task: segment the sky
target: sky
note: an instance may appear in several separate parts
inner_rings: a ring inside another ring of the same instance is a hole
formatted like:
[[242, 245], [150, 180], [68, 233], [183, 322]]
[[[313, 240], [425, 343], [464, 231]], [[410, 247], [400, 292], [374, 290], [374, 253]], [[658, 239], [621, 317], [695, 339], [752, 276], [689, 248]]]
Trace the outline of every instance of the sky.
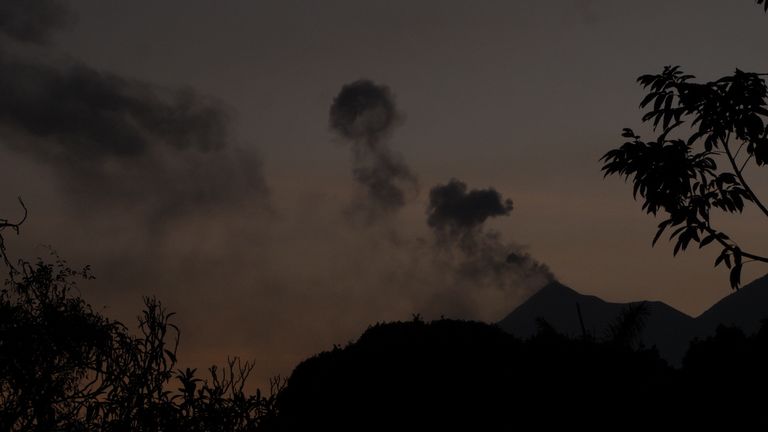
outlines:
[[[560, 0], [547, 2], [457, 1], [201, 1], [10, 0], [0, 8], [0, 95], [0, 214], [11, 219], [21, 214], [15, 196], [22, 196], [30, 212], [20, 236], [7, 239], [11, 253], [27, 257], [46, 255], [51, 247], [74, 266], [91, 265], [97, 280], [81, 284], [83, 296], [111, 316], [129, 322], [138, 314], [143, 296], [156, 295], [173, 311], [182, 330], [182, 357], [201, 367], [233, 355], [254, 359], [258, 378], [289, 373], [296, 362], [320, 350], [352, 340], [371, 323], [422, 315], [497, 321], [553, 277], [578, 291], [612, 301], [661, 300], [695, 317], [730, 291], [726, 270], [712, 268], [718, 249], [691, 250], [673, 259], [671, 244], [650, 245], [658, 220], [643, 213], [620, 178], [603, 179], [599, 157], [623, 142], [620, 133], [625, 126], [642, 131], [638, 76], [673, 64], [706, 81], [736, 70], [768, 72], [763, 42], [768, 34], [768, 17], [752, 2]], [[747, 249], [768, 251], [767, 225], [749, 208], [743, 215], [715, 219]], [[361, 94], [375, 109], [359, 122], [345, 118], [344, 91]], [[768, 189], [768, 180], [758, 171], [747, 172], [757, 191]], [[461, 218], [468, 202], [483, 202], [485, 211]], [[754, 263], [742, 276], [748, 281], [767, 272]], [[514, 255], [510, 268], [496, 265]]]

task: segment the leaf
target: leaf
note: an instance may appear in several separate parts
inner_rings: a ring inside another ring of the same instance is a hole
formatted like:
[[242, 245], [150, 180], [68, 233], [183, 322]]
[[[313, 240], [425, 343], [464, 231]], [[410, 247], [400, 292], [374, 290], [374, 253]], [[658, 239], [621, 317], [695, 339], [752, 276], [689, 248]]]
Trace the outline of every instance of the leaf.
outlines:
[[710, 152], [714, 146], [715, 149], [717, 146], [717, 135], [714, 133], [710, 133], [707, 137], [705, 141], [705, 151]]
[[677, 255], [681, 249], [685, 249], [684, 242], [686, 238], [685, 233], [680, 236], [680, 237], [675, 245], [673, 252], [673, 256]]
[[699, 244], [699, 248], [702, 248], [710, 243], [715, 240], [715, 235], [711, 234], [703, 238]]
[[715, 261], [714, 266], [715, 267], [719, 266], [724, 261], [727, 256], [729, 252], [729, 249], [723, 249], [720, 255], [719, 255]]
[[643, 98], [643, 99], [640, 104], [640, 108], [645, 108], [645, 106], [649, 104], [652, 100], [658, 96], [660, 94], [657, 92], [652, 92]]
[[742, 267], [741, 263], [737, 263], [739, 264], [734, 265], [730, 272], [730, 277], [729, 275], [730, 283], [732, 289], [737, 290], [739, 289], [741, 271]]
[[175, 354], [171, 351], [167, 349], [164, 350], [164, 351], [167, 357], [174, 363], [176, 363], [177, 362], [177, 358]]
[[674, 230], [670, 236], [670, 240], [684, 231], [688, 229], [687, 228], [685, 225]]
[[696, 141], [706, 134], [707, 133], [703, 131], [699, 131], [691, 135], [687, 141], [687, 145], [689, 146], [693, 145]]
[[661, 236], [668, 226], [668, 225], [672, 223], [671, 219], [667, 219], [659, 224], [657, 232], [652, 242], [652, 246], [656, 246], [655, 245]]
[[666, 101], [664, 109], [664, 117], [662, 125], [663, 128], [667, 129], [671, 121], [675, 111], [672, 110], [673, 96], [674, 95], [670, 94], [666, 97]]
[[637, 139], [640, 137], [636, 135], [632, 129], [628, 128], [623, 128], [622, 133], [622, 137], [629, 138]]

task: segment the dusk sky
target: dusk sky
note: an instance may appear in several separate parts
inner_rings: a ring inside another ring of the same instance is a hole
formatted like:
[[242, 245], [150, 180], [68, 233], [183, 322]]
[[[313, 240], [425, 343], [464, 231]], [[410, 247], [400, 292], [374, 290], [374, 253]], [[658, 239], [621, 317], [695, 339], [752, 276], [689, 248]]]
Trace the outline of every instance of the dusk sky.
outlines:
[[[768, 17], [751, 1], [617, 1], [599, 0], [517, 1], [181, 1], [34, 0], [27, 3], [50, 9], [51, 23], [41, 18], [41, 38], [5, 34], [0, 42], [0, 216], [12, 219], [21, 214], [15, 196], [22, 196], [30, 212], [20, 236], [6, 235], [11, 256], [47, 255], [47, 244], [75, 266], [91, 265], [97, 280], [80, 285], [85, 298], [119, 320], [131, 320], [140, 311], [142, 295], [156, 295], [178, 316], [185, 359], [202, 367], [234, 355], [256, 359], [258, 379], [290, 372], [295, 363], [313, 353], [353, 339], [372, 322], [411, 318], [412, 314], [498, 321], [547, 281], [546, 272], [503, 274], [504, 281], [454, 271], [457, 258], [442, 247], [438, 224], [426, 224], [431, 188], [458, 179], [470, 190], [491, 188], [515, 204], [506, 217], [501, 210], [480, 227], [492, 245], [530, 256], [572, 289], [610, 301], [661, 300], [695, 317], [730, 291], [726, 269], [711, 267], [719, 249], [690, 250], [674, 259], [670, 243], [650, 244], [659, 220], [643, 213], [629, 186], [616, 177], [602, 179], [600, 156], [622, 143], [622, 127], [642, 132], [640, 102], [644, 93], [634, 79], [673, 64], [706, 81], [735, 71], [768, 72]], [[331, 106], [344, 85], [363, 79], [388, 88], [398, 116], [380, 137], [351, 138], [330, 127]], [[372, 210], [358, 171], [371, 157], [358, 147], [371, 144], [408, 171], [402, 182], [402, 203], [386, 211]], [[751, 207], [742, 216], [714, 216], [745, 249], [768, 252], [768, 226]], [[766, 273], [767, 267], [750, 263], [741, 278], [746, 282]], [[746, 171], [758, 191], [768, 191], [764, 172]], [[60, 91], [44, 95], [40, 88], [65, 82]], [[67, 13], [50, 5], [67, 5]]]

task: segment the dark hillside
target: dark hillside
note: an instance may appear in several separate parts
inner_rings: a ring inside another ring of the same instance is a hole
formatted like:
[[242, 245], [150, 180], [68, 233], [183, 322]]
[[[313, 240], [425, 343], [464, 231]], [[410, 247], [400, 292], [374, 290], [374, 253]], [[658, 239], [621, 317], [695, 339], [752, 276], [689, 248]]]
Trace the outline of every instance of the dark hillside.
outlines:
[[674, 380], [673, 370], [651, 350], [632, 351], [615, 344], [588, 342], [559, 335], [546, 327], [529, 341], [522, 341], [495, 326], [474, 322], [444, 320], [429, 322], [415, 321], [373, 325], [356, 342], [312, 357], [296, 368], [280, 398], [280, 430], [397, 430], [421, 428], [431, 430], [463, 428], [487, 430], [533, 423], [541, 427], [575, 424], [600, 427], [617, 426], [621, 418], [634, 418], [637, 424], [652, 424], [650, 418], [638, 415], [647, 412], [664, 413], [674, 392], [666, 391]]

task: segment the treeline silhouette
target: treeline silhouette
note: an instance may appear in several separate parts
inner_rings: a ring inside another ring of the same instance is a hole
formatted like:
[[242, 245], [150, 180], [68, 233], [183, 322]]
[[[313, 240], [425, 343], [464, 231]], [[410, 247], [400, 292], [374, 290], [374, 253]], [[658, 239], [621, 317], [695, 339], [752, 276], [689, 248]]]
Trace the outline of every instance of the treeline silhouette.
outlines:
[[728, 430], [750, 430], [768, 425], [765, 391], [768, 387], [768, 324], [756, 334], [748, 337], [740, 329], [721, 327], [714, 336], [693, 342], [681, 369], [671, 368], [654, 349], [637, 345], [637, 333], [642, 327], [642, 310], [630, 308], [617, 318], [607, 335], [599, 338], [588, 334], [573, 339], [558, 333], [541, 320], [538, 333], [524, 341], [489, 324], [451, 320], [399, 322], [375, 325], [367, 330], [357, 342], [325, 352], [303, 362], [295, 370], [278, 400], [277, 430], [526, 430], [569, 427], [621, 430], [708, 427], [724, 427]]
[[244, 387], [253, 365], [233, 358], [222, 368], [211, 367], [206, 374], [177, 367], [178, 328], [172, 323], [173, 315], [155, 298], [146, 298], [135, 333], [122, 323], [101, 315], [79, 296], [76, 284], [79, 278], [91, 278], [89, 269], [74, 270], [57, 257], [53, 262], [20, 263], [0, 292], [0, 431], [246, 431], [463, 429], [478, 430], [575, 426], [613, 429], [719, 427], [742, 430], [768, 426], [765, 391], [768, 387], [768, 322], [755, 335], [746, 335], [738, 328], [720, 327], [712, 337], [692, 342], [680, 369], [671, 368], [653, 348], [640, 345], [646, 311], [641, 303], [628, 307], [601, 336], [585, 331], [577, 337], [565, 336], [541, 319], [537, 333], [525, 340], [485, 323], [444, 319], [428, 322], [415, 315], [413, 320], [372, 325], [356, 342], [315, 355], [298, 365], [288, 380], [273, 379], [270, 392], [249, 394]]

